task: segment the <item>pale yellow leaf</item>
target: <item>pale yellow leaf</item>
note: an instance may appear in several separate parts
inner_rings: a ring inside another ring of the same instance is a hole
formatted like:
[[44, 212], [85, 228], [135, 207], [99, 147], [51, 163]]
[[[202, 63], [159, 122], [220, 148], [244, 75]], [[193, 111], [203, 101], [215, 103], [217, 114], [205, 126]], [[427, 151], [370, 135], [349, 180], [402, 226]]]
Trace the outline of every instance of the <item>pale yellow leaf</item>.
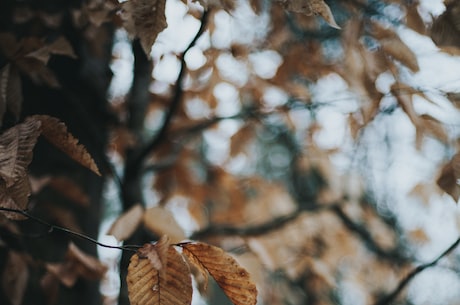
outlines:
[[203, 268], [207, 270], [227, 296], [235, 305], [254, 305], [257, 301], [257, 290], [255, 284], [251, 281], [249, 273], [237, 263], [235, 259], [220, 248], [208, 244], [196, 242], [198, 243], [184, 243], [179, 245], [183, 248], [183, 254], [193, 263], [203, 265], [199, 269]]
[[142, 221], [142, 219], [144, 212], [144, 208], [139, 204], [137, 204], [131, 208], [127, 211], [122, 214], [112, 225], [107, 233], [108, 235], [112, 235], [119, 241], [123, 241], [130, 237], [134, 232]]
[[143, 221], [144, 224], [147, 228], [158, 236], [167, 235], [171, 238], [171, 242], [174, 243], [180, 242], [186, 238], [186, 236], [183, 230], [176, 221], [174, 217], [170, 211], [164, 208], [160, 207], [153, 207], [146, 210], [144, 214]]
[[56, 118], [45, 115], [35, 115], [30, 118], [41, 122], [41, 133], [48, 141], [66, 154], [71, 158], [100, 176], [101, 175], [97, 166], [93, 159], [82, 144], [79, 144], [77, 139], [73, 137], [73, 135], [68, 132], [65, 124]]
[[164, 269], [161, 273], [146, 255], [146, 252], [155, 251], [157, 255], [162, 255], [161, 251], [157, 251], [149, 244], [140, 249], [142, 254], [138, 252], [131, 257], [126, 280], [128, 288], [128, 292], [131, 305], [190, 305], [192, 298], [192, 286], [190, 270], [183, 258], [174, 247], [167, 247], [167, 262], [166, 266], [160, 266]]

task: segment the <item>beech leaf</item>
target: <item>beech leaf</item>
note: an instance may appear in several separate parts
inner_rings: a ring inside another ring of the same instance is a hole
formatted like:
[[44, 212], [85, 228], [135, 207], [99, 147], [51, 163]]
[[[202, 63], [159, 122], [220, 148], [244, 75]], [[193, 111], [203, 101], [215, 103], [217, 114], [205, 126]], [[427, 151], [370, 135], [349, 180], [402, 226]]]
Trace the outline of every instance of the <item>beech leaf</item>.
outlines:
[[146, 55], [150, 56], [151, 47], [159, 33], [167, 27], [165, 12], [165, 8], [166, 0], [130, 0], [123, 3], [122, 6], [124, 11], [123, 16], [125, 29], [132, 35], [139, 38], [143, 49]]
[[199, 270], [206, 269], [231, 301], [236, 305], [254, 305], [257, 301], [257, 290], [255, 284], [251, 281], [249, 273], [237, 263], [235, 259], [220, 248], [208, 244], [196, 242], [198, 243], [183, 243], [179, 245], [183, 248], [183, 253]]
[[7, 187], [12, 185], [26, 174], [27, 168], [31, 161], [33, 156], [32, 152], [38, 137], [40, 134], [40, 122], [30, 119], [26, 119], [26, 121], [7, 130], [2, 134], [0, 136], [0, 176], [5, 182]]
[[56, 118], [45, 115], [35, 115], [30, 117], [41, 122], [41, 133], [49, 142], [65, 153], [71, 158], [100, 176], [101, 174], [93, 159], [84, 146], [78, 143], [78, 140], [69, 133], [65, 124]]
[[139, 204], [137, 204], [131, 208], [127, 211], [122, 214], [112, 225], [107, 233], [108, 235], [112, 235], [119, 241], [123, 241], [130, 237], [134, 232], [142, 221], [142, 219], [144, 212], [144, 208]]
[[[192, 285], [190, 271], [183, 257], [179, 254], [175, 248], [166, 244], [162, 243], [163, 249], [158, 249], [158, 244], [155, 245], [147, 244], [131, 257], [127, 277], [128, 292], [131, 305], [190, 305], [192, 298]], [[159, 261], [166, 260], [166, 266]], [[167, 259], [161, 258], [167, 255]], [[159, 265], [162, 271], [158, 270]], [[155, 258], [158, 257], [158, 262]]]

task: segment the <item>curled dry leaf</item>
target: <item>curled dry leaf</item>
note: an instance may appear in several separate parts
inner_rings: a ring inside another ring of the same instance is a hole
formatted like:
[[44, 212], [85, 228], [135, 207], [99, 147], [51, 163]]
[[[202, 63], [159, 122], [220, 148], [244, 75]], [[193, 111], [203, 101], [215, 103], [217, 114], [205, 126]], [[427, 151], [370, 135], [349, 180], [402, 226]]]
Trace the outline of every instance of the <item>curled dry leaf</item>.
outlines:
[[122, 15], [125, 29], [132, 35], [139, 38], [143, 49], [146, 55], [150, 55], [151, 48], [158, 34], [167, 27], [165, 12], [165, 6], [166, 0], [130, 0], [123, 3], [122, 6], [124, 11]]
[[93, 159], [82, 144], [79, 144], [77, 139], [73, 137], [73, 135], [68, 132], [65, 124], [56, 118], [45, 115], [35, 115], [30, 118], [41, 122], [41, 134], [52, 144], [65, 153], [71, 158], [100, 176], [101, 175], [98, 168]]
[[[158, 249], [157, 245], [147, 244], [131, 257], [127, 277], [128, 292], [131, 305], [190, 305], [192, 298], [192, 285], [190, 271], [188, 266], [182, 257], [175, 248], [166, 244], [162, 244], [162, 249]], [[166, 266], [160, 261], [166, 261]]]
[[207, 270], [227, 296], [235, 305], [254, 305], [257, 301], [257, 290], [255, 284], [251, 281], [249, 273], [237, 263], [235, 259], [221, 249], [217, 247], [203, 243], [184, 243], [179, 245], [183, 248], [183, 254], [188, 258], [190, 262], [197, 266], [198, 270]]
[[81, 206], [87, 207], [90, 203], [90, 200], [88, 196], [80, 186], [76, 182], [69, 178], [64, 176], [59, 177], [53, 177], [52, 179], [48, 179], [48, 185], [53, 189], [68, 199]]
[[107, 233], [108, 235], [112, 235], [119, 241], [123, 241], [130, 237], [141, 223], [144, 212], [144, 208], [139, 204], [137, 204], [131, 208], [127, 211], [122, 214], [112, 225]]

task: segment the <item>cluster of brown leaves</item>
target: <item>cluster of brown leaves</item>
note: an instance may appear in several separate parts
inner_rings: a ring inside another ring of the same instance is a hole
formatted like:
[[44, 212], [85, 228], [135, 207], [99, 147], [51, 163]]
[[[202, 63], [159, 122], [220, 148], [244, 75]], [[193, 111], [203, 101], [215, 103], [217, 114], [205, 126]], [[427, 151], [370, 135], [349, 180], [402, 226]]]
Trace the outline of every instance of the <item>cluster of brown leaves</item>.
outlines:
[[248, 272], [244, 269], [228, 254], [221, 249], [204, 243], [182, 243], [175, 245], [183, 250], [180, 254], [175, 247], [169, 243], [169, 239], [164, 235], [156, 244], [146, 244], [132, 257], [129, 265], [127, 278], [128, 288], [131, 304], [135, 305], [166, 304], [180, 304], [187, 305], [191, 303], [192, 297], [192, 286], [190, 265], [197, 269], [205, 279], [206, 284], [208, 277], [208, 273], [212, 276], [220, 287], [234, 304], [257, 304], [257, 291], [254, 283], [250, 280]]

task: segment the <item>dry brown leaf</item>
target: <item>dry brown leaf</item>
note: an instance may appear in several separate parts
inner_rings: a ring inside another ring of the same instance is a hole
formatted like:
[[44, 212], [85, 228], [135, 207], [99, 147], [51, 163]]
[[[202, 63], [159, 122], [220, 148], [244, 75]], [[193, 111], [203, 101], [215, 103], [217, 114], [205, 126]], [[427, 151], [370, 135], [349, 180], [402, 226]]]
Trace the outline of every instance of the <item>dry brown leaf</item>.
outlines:
[[165, 12], [165, 6], [166, 0], [130, 0], [123, 3], [122, 5], [124, 12], [122, 16], [125, 29], [132, 35], [139, 38], [143, 49], [146, 55], [150, 56], [151, 48], [158, 34], [167, 27]]
[[[0, 207], [12, 209], [22, 211], [27, 209], [28, 202], [28, 198], [30, 194], [30, 187], [28, 178], [25, 174], [12, 185], [8, 187], [6, 187], [3, 181], [0, 184]], [[26, 217], [18, 213], [2, 211], [1, 213], [8, 218], [14, 220], [22, 220], [26, 219]]]
[[235, 259], [220, 248], [207, 244], [196, 242], [198, 243], [184, 243], [179, 245], [183, 248], [183, 254], [194, 264], [198, 264], [197, 267], [199, 270], [206, 269], [215, 280], [230, 300], [236, 305], [247, 305], [256, 304], [257, 300], [257, 290], [255, 284], [251, 281], [249, 273], [237, 263]]
[[107, 233], [108, 235], [112, 235], [119, 241], [123, 241], [130, 237], [141, 223], [144, 212], [144, 208], [139, 204], [137, 204], [131, 208], [118, 217], [116, 221], [112, 225]]
[[183, 230], [176, 221], [172, 213], [168, 210], [164, 208], [160, 207], [153, 207], [146, 210], [143, 217], [143, 223], [147, 228], [158, 236], [167, 235], [171, 238], [171, 242], [174, 243], [180, 242], [186, 238], [186, 236]]
[[[127, 277], [128, 292], [131, 305], [190, 305], [192, 298], [192, 286], [190, 270], [183, 258], [174, 247], [163, 244], [160, 249], [155, 245], [147, 244], [131, 257]], [[166, 265], [160, 262], [166, 260]], [[162, 257], [167, 255], [167, 259]], [[160, 271], [156, 268], [160, 266]]]
[[29, 118], [24, 123], [18, 124], [4, 132], [4, 133], [0, 135], [0, 176], [5, 182], [7, 187], [11, 186], [19, 179], [26, 175], [28, 166], [32, 159], [32, 151], [40, 134], [40, 122], [34, 120]]
[[29, 275], [27, 264], [22, 255], [10, 249], [6, 261], [6, 266], [3, 271], [2, 280], [2, 284], [3, 292], [11, 304], [12, 305], [18, 305], [22, 304], [22, 300], [25, 292]]
[[412, 1], [408, 6], [406, 10], [406, 23], [408, 27], [420, 34], [425, 35], [426, 35], [427, 29], [423, 20], [420, 15], [418, 11], [418, 5], [417, 1]]
[[436, 180], [439, 187], [453, 198], [455, 202], [458, 202], [460, 195], [460, 186], [458, 182], [460, 178], [460, 153], [456, 153], [453, 157], [448, 163], [443, 166], [440, 177]]
[[68, 132], [65, 124], [56, 118], [45, 115], [33, 115], [31, 119], [41, 122], [41, 134], [52, 144], [65, 153], [71, 158], [100, 176], [101, 174], [93, 159], [82, 144], [79, 144], [77, 139], [73, 137], [73, 135]]

